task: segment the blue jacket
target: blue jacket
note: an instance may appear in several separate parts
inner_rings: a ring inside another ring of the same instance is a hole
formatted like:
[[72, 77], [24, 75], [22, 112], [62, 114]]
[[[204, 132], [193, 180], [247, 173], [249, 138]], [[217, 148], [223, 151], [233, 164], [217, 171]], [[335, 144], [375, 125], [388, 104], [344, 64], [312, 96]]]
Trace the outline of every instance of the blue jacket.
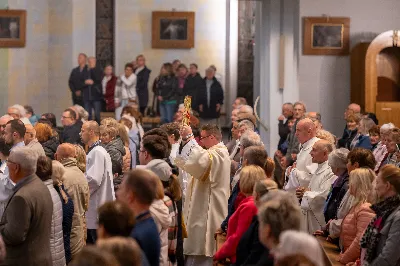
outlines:
[[224, 231], [225, 233], [227, 230], [228, 222], [230, 218], [235, 211], [235, 207], [234, 204], [239, 193], [239, 183], [238, 181], [233, 189], [231, 194], [228, 200], [228, 214], [224, 221], [222, 222], [221, 227]]
[[360, 135], [358, 138], [356, 145], [355, 144], [354, 148], [361, 147], [359, 148], [364, 148], [370, 150], [372, 149], [372, 144], [371, 144], [369, 136], [364, 135]]

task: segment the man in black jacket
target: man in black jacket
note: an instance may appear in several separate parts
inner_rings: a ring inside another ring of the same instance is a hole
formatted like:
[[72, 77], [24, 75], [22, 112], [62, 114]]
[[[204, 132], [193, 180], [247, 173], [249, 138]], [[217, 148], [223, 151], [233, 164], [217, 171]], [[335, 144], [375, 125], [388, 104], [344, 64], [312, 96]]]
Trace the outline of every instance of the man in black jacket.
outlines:
[[85, 83], [88, 86], [84, 89], [83, 94], [84, 106], [85, 110], [89, 113], [89, 120], [92, 120], [92, 109], [94, 109], [95, 115], [95, 119], [98, 124], [100, 124], [100, 111], [101, 113], [103, 99], [102, 86], [103, 71], [96, 65], [96, 58], [92, 57], [89, 57], [88, 62], [88, 67], [89, 67], [86, 78]]
[[290, 132], [288, 125], [289, 118], [293, 116], [293, 104], [291, 103], [284, 103], [282, 107], [282, 114], [278, 117], [279, 125], [278, 123], [279, 133], [280, 139], [278, 145], [278, 150], [280, 150], [280, 145], [282, 145], [286, 140]]
[[135, 73], [137, 77], [136, 90], [139, 101], [139, 105], [141, 114], [144, 116], [146, 107], [147, 107], [149, 94], [148, 91], [148, 83], [151, 71], [151, 70], [146, 67], [145, 63], [145, 59], [144, 55], [139, 55], [136, 59], [136, 64], [137, 66], [135, 70]]
[[193, 63], [191, 64], [190, 65], [189, 74], [186, 79], [184, 88], [183, 89], [183, 96], [187, 96], [187, 95], [192, 97], [192, 109], [198, 111], [198, 95], [200, 91], [204, 91], [206, 90], [206, 86], [205, 82], [201, 76], [198, 72], [198, 68], [197, 64]]
[[69, 87], [71, 91], [72, 95], [73, 105], [78, 105], [83, 106], [83, 102], [82, 95], [84, 88], [88, 86], [85, 83], [85, 79], [87, 75], [88, 70], [86, 65], [87, 57], [84, 53], [80, 53], [78, 57], [78, 67], [74, 68], [72, 71], [70, 75], [69, 82]]
[[63, 112], [61, 119], [61, 122], [64, 128], [60, 135], [60, 143], [65, 143], [78, 144], [82, 145], [80, 135], [80, 133], [82, 125], [82, 120], [78, 119], [76, 113], [73, 109], [69, 108]]
[[204, 79], [205, 83], [205, 87], [199, 94], [199, 112], [202, 124], [218, 124], [218, 120], [220, 116], [221, 107], [223, 103], [224, 97], [224, 93], [221, 85], [215, 77], [215, 72], [214, 68], [210, 67], [206, 71], [206, 76]]

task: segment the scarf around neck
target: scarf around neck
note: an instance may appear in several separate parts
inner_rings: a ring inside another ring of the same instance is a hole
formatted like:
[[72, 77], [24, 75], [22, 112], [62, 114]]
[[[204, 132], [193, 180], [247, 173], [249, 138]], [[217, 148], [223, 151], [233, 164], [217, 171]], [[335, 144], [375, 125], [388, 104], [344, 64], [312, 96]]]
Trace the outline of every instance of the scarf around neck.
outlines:
[[400, 196], [396, 195], [378, 203], [371, 206], [371, 209], [377, 214], [372, 220], [365, 231], [365, 232], [360, 242], [361, 247], [366, 249], [366, 252], [364, 260], [370, 264], [376, 257], [376, 248], [380, 238], [380, 232], [390, 214], [392, 214], [400, 205]]

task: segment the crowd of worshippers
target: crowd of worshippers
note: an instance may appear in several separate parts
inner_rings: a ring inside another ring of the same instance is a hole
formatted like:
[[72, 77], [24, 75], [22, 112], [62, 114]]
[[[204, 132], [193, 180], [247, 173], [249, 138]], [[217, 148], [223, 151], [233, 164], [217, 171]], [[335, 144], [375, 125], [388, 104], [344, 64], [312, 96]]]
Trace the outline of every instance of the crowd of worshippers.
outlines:
[[199, 113], [200, 118], [211, 122], [219, 118], [224, 98], [223, 90], [220, 82], [216, 76], [216, 67], [212, 65], [206, 69], [204, 79], [198, 72], [198, 64], [190, 63], [189, 68], [178, 59], [163, 64], [159, 73], [154, 80], [152, 88], [153, 95], [152, 106], [148, 108], [149, 100], [149, 93], [148, 86], [151, 70], [146, 67], [146, 61], [144, 55], [139, 55], [132, 62], [125, 64], [124, 73], [118, 76], [114, 74], [113, 65], [106, 65], [103, 70], [97, 63], [95, 57], [88, 57], [82, 53], [78, 55], [78, 66], [72, 70], [69, 80], [69, 87], [72, 94], [73, 104], [83, 106], [89, 114], [90, 121], [94, 110], [94, 119], [100, 124], [100, 111], [114, 112], [117, 120], [121, 118], [123, 108], [130, 103], [136, 105], [143, 117], [147, 115], [151, 116], [160, 115], [162, 123], [168, 123], [173, 122], [173, 117], [178, 106], [182, 104], [185, 96], [192, 96], [192, 109]]
[[[269, 157], [259, 134], [253, 108], [247, 104], [245, 98], [238, 98], [233, 102], [231, 139], [224, 144], [221, 129], [215, 124], [201, 124], [193, 111], [190, 126], [181, 124], [184, 108], [180, 105], [171, 122], [145, 132], [141, 124], [142, 115], [137, 103], [128, 103], [121, 112], [121, 119], [105, 118], [99, 123], [88, 119], [88, 114], [79, 104], [66, 109], [61, 116], [62, 127], [57, 127], [55, 115], [50, 113], [39, 116], [28, 106], [14, 105], [8, 108], [8, 113], [0, 118], [0, 236], [0, 262], [5, 265], [149, 265], [153, 266], [186, 265], [307, 265], [314, 266], [325, 265], [325, 254], [314, 235], [323, 236], [342, 250], [336, 260], [344, 265], [400, 265], [400, 255], [397, 249], [400, 243], [400, 153], [397, 145], [400, 141], [400, 130], [392, 124], [376, 125], [373, 114], [361, 115], [358, 104], [351, 104], [345, 111], [346, 124], [343, 136], [339, 139], [324, 129], [320, 113], [306, 111], [305, 103], [284, 104], [278, 125], [281, 139], [274, 157]], [[216, 240], [225, 235], [225, 242], [217, 249]]]

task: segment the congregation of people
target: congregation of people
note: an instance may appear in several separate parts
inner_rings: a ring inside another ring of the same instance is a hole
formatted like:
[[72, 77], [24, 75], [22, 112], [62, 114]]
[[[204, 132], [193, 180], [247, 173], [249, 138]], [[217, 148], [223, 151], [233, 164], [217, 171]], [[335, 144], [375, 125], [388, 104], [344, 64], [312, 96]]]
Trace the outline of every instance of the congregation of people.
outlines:
[[[95, 58], [80, 54], [78, 58], [79, 66], [72, 71], [69, 82], [74, 105], [65, 109], [62, 114], [36, 114], [31, 106], [12, 105], [0, 119], [0, 257], [1, 265], [121, 265], [181, 266], [224, 265], [308, 265], [312, 266], [329, 265], [325, 253], [316, 237], [323, 237], [340, 250], [335, 260], [344, 265], [400, 265], [400, 255], [397, 248], [400, 244], [400, 129], [391, 123], [380, 125], [372, 112], [364, 114], [358, 104], [352, 102], [344, 112], [344, 134], [338, 137], [326, 130], [320, 113], [307, 111], [304, 102], [285, 103], [277, 122], [280, 139], [275, 154], [269, 155], [262, 141], [254, 109], [240, 96], [232, 104], [230, 137], [226, 138], [218, 125], [224, 98], [222, 87], [217, 78], [215, 66], [208, 67], [204, 80], [197, 72], [197, 64], [190, 64], [189, 70], [178, 60], [163, 65], [153, 87], [155, 104], [149, 109], [148, 81], [151, 72], [146, 66], [143, 54], [125, 66], [125, 73], [116, 78], [110, 65], [102, 71], [97, 67]], [[161, 126], [144, 131], [143, 117], [158, 112], [161, 116]], [[188, 110], [183, 104], [186, 94], [192, 97], [192, 109]], [[100, 119], [102, 110], [114, 112], [116, 117]], [[225, 239], [217, 249], [217, 239]], [[190, 124], [184, 122], [190, 113]], [[56, 124], [59, 115], [62, 127]]]

